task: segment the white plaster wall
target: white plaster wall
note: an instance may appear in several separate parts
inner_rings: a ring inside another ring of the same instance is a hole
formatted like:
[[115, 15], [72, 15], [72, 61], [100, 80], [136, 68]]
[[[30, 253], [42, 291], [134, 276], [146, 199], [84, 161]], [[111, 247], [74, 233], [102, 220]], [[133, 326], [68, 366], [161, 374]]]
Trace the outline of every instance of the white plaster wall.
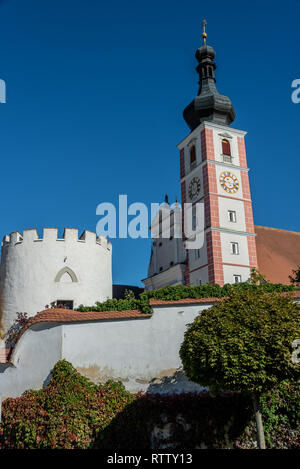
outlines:
[[161, 288], [165, 286], [173, 285], [180, 285], [184, 284], [184, 277], [185, 265], [181, 263], [175, 265], [167, 270], [147, 278], [143, 280], [145, 285], [145, 289], [148, 291]]
[[129, 391], [135, 392], [141, 390], [148, 390], [152, 392], [168, 392], [195, 391], [200, 387], [189, 381], [182, 372], [179, 351], [187, 324], [192, 322], [201, 311], [211, 306], [211, 304], [155, 307], [153, 316], [142, 319], [56, 324], [38, 324], [27, 330], [17, 345], [12, 358], [14, 365], [0, 365], [0, 395], [6, 397], [14, 397], [29, 389], [39, 389], [47, 380], [54, 365], [57, 361], [63, 358], [69, 361], [81, 372], [96, 382], [105, 381], [110, 378], [121, 380]]
[[190, 282], [192, 286], [196, 286], [199, 285], [199, 280], [201, 280], [201, 283], [202, 285], [208, 283], [208, 267], [204, 267], [200, 269], [193, 272], [190, 272]]
[[[171, 211], [171, 218], [164, 213], [164, 222], [160, 224], [158, 215], [156, 216], [154, 221], [151, 225], [151, 229], [152, 233], [160, 233], [161, 237], [154, 238], [151, 249], [151, 256], [148, 271], [148, 278], [172, 268], [172, 266], [185, 261], [186, 255], [181, 235], [181, 227], [182, 223], [181, 216], [181, 207], [178, 205], [176, 210], [177, 214], [174, 221], [174, 217], [173, 208]], [[162, 231], [168, 227], [167, 231]], [[175, 227], [173, 226], [175, 221]]]
[[226, 283], [234, 283], [234, 279], [233, 276], [236, 275], [241, 275], [242, 279], [242, 282], [245, 282], [249, 280], [250, 276], [250, 268], [246, 267], [234, 266], [223, 265], [224, 281]]
[[48, 383], [49, 374], [56, 362], [60, 360], [62, 356], [61, 344], [62, 326], [54, 324], [43, 325], [38, 324], [27, 330], [20, 340], [13, 357], [14, 366], [10, 365], [0, 365], [0, 395], [2, 398], [19, 396], [25, 391], [31, 389], [41, 389], [43, 385]]
[[[244, 265], [249, 265], [249, 258], [247, 237], [243, 235], [234, 234], [221, 232], [220, 235], [221, 239], [221, 243], [222, 259], [223, 263], [235, 264]], [[237, 255], [231, 254], [231, 242], [237, 242], [239, 245], [239, 254]]]
[[[181, 365], [179, 351], [187, 324], [192, 322], [197, 315], [208, 306], [202, 305], [180, 307], [176, 306], [154, 308], [154, 313], [152, 317], [147, 319], [127, 320], [108, 322], [100, 322], [80, 324], [68, 324], [64, 325], [63, 349], [65, 358], [79, 369], [89, 374], [89, 370], [93, 373], [97, 373], [99, 377], [119, 379], [123, 381], [127, 389], [134, 392], [151, 388], [151, 381], [158, 378], [171, 377]], [[157, 383], [157, 391], [161, 390], [158, 384], [163, 388], [163, 383]]]
[[204, 240], [203, 245], [200, 249], [200, 258], [196, 257], [194, 249], [190, 249], [189, 252], [189, 270], [191, 271], [207, 264], [207, 249], [206, 236], [204, 233]]
[[[22, 239], [19, 233], [12, 233], [3, 244], [2, 251], [1, 267], [0, 271], [1, 275], [3, 323], [4, 331], [8, 328], [15, 318], [17, 312], [26, 312], [31, 316], [42, 310], [53, 301], [60, 300], [74, 300], [74, 309], [81, 304], [94, 305], [96, 301], [103, 301], [112, 296], [111, 245], [106, 239], [101, 237], [97, 243], [95, 233], [85, 232], [83, 238], [78, 240], [78, 230], [66, 229], [64, 235], [64, 239], [57, 239], [57, 229], [45, 229], [43, 239], [39, 239], [36, 230], [25, 230]], [[63, 267], [69, 267], [76, 275], [79, 282], [72, 282], [70, 277], [62, 277], [61, 282], [55, 282], [56, 275]], [[64, 282], [69, 278], [70, 282]]]
[[[220, 227], [240, 231], [246, 231], [245, 217], [244, 206], [244, 202], [239, 200], [232, 199], [223, 197], [218, 198], [219, 207], [219, 211]], [[232, 210], [236, 212], [236, 223], [229, 221], [228, 210]]]

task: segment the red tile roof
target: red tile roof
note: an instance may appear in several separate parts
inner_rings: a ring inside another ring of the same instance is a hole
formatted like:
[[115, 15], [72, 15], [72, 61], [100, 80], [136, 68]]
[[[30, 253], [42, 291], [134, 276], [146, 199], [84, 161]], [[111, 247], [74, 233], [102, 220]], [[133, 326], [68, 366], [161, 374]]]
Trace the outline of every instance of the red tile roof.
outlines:
[[170, 300], [150, 299], [149, 301], [150, 305], [156, 307], [154, 306], [180, 305], [190, 305], [194, 304], [213, 303], [221, 300], [222, 298], [213, 297], [209, 297], [207, 298], [185, 298], [177, 300]]
[[255, 226], [258, 263], [258, 268], [261, 273], [265, 275], [267, 280], [273, 283], [277, 283], [290, 284], [289, 275], [291, 275], [293, 270], [297, 269], [300, 265], [300, 233], [291, 231], [259, 226]]
[[81, 312], [68, 309], [56, 308], [45, 310], [39, 313], [30, 319], [30, 326], [35, 323], [48, 322], [77, 322], [96, 321], [103, 320], [126, 319], [134, 319], [151, 317], [151, 315], [141, 313], [139, 310], [110, 311], [98, 312]]
[[[151, 299], [149, 300], [150, 304], [152, 307], [159, 306], [166, 306], [170, 305], [171, 306], [190, 305], [205, 304], [210, 303], [214, 303], [226, 298], [226, 297], [221, 298], [215, 297], [212, 297], [208, 298], [187, 298], [176, 300], [165, 300]], [[300, 290], [297, 290], [292, 292], [292, 296], [296, 299], [300, 299]], [[288, 293], [279, 293], [282, 295], [286, 295]]]

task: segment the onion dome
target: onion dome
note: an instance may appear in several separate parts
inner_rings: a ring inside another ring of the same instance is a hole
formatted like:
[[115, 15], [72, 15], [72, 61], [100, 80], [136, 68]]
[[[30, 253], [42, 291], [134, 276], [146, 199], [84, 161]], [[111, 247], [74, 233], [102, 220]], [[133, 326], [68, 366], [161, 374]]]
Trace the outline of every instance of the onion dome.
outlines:
[[184, 109], [183, 116], [190, 129], [193, 130], [203, 121], [211, 121], [216, 123], [230, 125], [235, 118], [235, 112], [231, 101], [229, 97], [221, 95], [218, 91], [216, 87], [215, 71], [216, 65], [214, 61], [216, 54], [213, 48], [206, 44], [205, 19], [202, 26], [204, 30], [202, 35], [204, 42], [203, 46], [197, 50], [195, 56], [199, 63], [196, 69], [199, 75], [199, 89], [198, 94], [188, 106]]

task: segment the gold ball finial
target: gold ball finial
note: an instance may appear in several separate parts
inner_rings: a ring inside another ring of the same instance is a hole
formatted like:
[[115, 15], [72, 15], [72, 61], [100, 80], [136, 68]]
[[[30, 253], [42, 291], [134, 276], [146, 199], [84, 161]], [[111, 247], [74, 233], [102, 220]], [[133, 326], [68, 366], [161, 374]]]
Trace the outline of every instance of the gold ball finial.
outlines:
[[202, 25], [203, 31], [202, 36], [204, 45], [206, 44], [207, 32], [206, 34], [205, 27], [207, 23], [205, 19], [202, 21]]

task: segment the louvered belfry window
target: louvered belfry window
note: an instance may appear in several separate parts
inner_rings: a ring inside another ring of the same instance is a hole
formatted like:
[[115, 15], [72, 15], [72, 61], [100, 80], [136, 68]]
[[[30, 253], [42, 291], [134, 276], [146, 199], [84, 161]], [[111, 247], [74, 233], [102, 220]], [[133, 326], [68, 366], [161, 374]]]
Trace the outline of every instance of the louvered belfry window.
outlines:
[[191, 145], [193, 146], [190, 149], [190, 165], [193, 166], [196, 162], [196, 152], [195, 145]]
[[228, 140], [224, 139], [222, 141], [222, 154], [224, 155], [231, 156], [231, 152], [230, 143]]

